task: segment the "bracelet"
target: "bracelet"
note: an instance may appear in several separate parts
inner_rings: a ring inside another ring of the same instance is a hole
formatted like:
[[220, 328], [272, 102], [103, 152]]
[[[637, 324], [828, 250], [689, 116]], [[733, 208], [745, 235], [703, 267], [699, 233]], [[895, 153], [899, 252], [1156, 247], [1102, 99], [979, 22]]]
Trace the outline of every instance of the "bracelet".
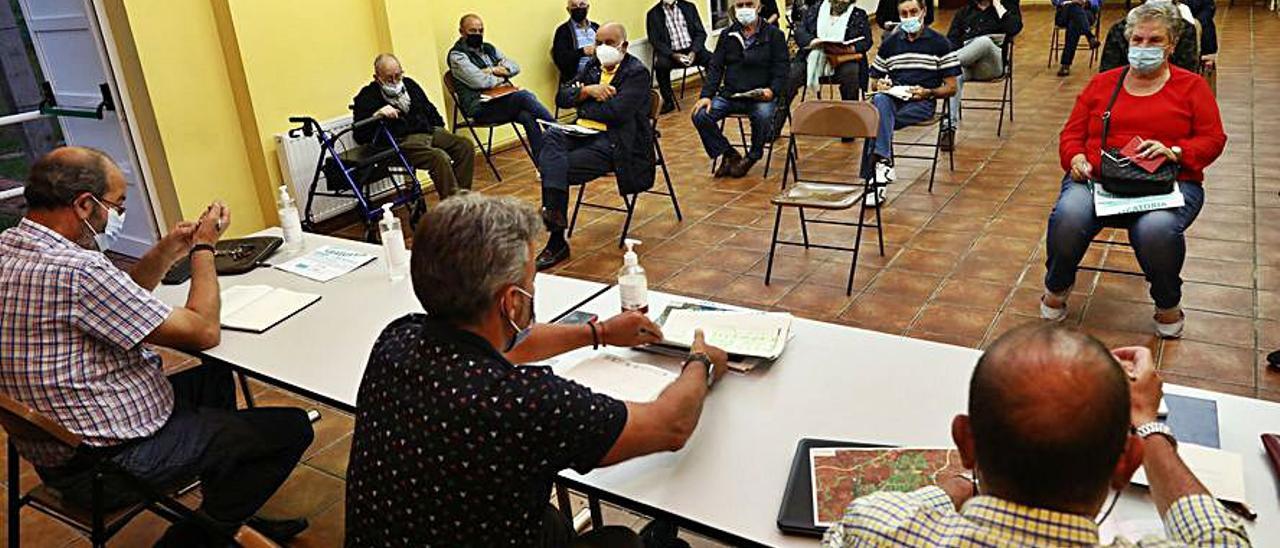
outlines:
[[590, 328], [592, 334], [593, 344], [592, 346], [593, 350], [600, 348], [600, 336], [594, 321], [585, 324]]
[[209, 244], [195, 244], [189, 252], [189, 257], [200, 251], [208, 251], [216, 255], [216, 246]]

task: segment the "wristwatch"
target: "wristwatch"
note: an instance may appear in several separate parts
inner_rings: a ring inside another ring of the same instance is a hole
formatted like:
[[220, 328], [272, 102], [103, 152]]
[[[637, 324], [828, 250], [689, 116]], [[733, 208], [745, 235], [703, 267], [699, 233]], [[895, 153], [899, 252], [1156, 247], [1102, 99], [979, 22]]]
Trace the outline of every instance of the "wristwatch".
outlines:
[[714, 369], [714, 365], [708, 354], [701, 352], [695, 352], [689, 354], [684, 363], [684, 367], [687, 367], [691, 364], [697, 362], [705, 365], [707, 374], [707, 388], [711, 388], [715, 381]]
[[1177, 440], [1174, 435], [1172, 429], [1165, 423], [1157, 421], [1152, 421], [1138, 426], [1134, 431], [1139, 437], [1144, 439], [1152, 435], [1162, 435], [1168, 439], [1172, 445], [1176, 448], [1177, 444]]
[[1182, 157], [1183, 153], [1183, 149], [1179, 146], [1174, 146], [1170, 147], [1170, 151], [1175, 155], [1175, 161], [1180, 161]]

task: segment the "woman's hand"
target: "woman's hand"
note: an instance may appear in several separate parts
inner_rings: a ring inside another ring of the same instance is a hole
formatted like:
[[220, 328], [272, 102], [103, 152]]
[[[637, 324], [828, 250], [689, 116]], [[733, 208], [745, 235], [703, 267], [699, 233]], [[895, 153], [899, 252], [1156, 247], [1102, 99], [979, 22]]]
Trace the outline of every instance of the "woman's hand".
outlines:
[[1093, 167], [1089, 162], [1085, 154], [1081, 153], [1074, 156], [1071, 162], [1071, 178], [1078, 182], [1084, 182], [1088, 180], [1092, 177], [1092, 171]]
[[1172, 161], [1178, 161], [1177, 155], [1171, 149], [1160, 142], [1155, 140], [1145, 140], [1139, 146], [1137, 150], [1139, 158], [1148, 159], [1163, 156]]

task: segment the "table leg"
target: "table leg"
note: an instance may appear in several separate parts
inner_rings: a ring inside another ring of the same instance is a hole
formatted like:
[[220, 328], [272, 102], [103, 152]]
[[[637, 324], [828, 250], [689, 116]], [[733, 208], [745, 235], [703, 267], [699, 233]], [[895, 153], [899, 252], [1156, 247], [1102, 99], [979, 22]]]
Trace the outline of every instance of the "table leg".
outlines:
[[593, 495], [588, 495], [588, 503], [590, 511], [592, 524], [592, 529], [600, 529], [604, 527], [603, 516], [599, 498]]
[[256, 407], [246, 376], [240, 370], [235, 372], [247, 408], [251, 409]]

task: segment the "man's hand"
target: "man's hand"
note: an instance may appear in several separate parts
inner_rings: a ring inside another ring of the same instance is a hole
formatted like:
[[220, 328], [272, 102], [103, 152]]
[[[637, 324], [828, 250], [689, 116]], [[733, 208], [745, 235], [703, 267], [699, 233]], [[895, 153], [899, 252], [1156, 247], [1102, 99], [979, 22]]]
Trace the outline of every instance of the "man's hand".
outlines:
[[399, 118], [400, 112], [394, 105], [385, 105], [373, 114], [375, 117], [384, 118], [395, 119]]
[[688, 66], [692, 64], [694, 58], [692, 54], [673, 53], [672, 56], [673, 60], [677, 63], [684, 66]]
[[1071, 178], [1077, 182], [1084, 182], [1088, 180], [1092, 177], [1092, 166], [1087, 159], [1086, 155], [1082, 153], [1073, 157], [1071, 163]]
[[771, 88], [761, 88], [758, 97], [758, 102], [770, 102], [774, 100], [775, 96]]
[[161, 250], [166, 261], [171, 264], [188, 254], [193, 245], [193, 236], [198, 225], [194, 222], [183, 221], [176, 224], [173, 229], [158, 242], [157, 247]]
[[617, 91], [612, 85], [595, 84], [583, 87], [582, 92], [597, 102], [602, 102], [607, 101], [615, 96]]
[[704, 111], [709, 113], [712, 106], [712, 100], [709, 98], [700, 98], [695, 104], [692, 110], [691, 114], [695, 114], [700, 111]]
[[582, 48], [583, 54], [587, 56], [594, 56], [596, 49], [594, 44], [588, 44]]
[[1131, 420], [1133, 425], [1137, 426], [1157, 420], [1159, 405], [1162, 398], [1162, 380], [1156, 370], [1150, 349], [1145, 347], [1137, 346], [1114, 349], [1111, 353], [1121, 364], [1130, 378], [1131, 408]]
[[892, 86], [892, 82], [887, 78], [883, 78], [875, 81], [874, 88], [875, 86], [875, 91], [885, 91], [889, 90]]
[[714, 375], [714, 380], [717, 381], [724, 376], [728, 369], [728, 357], [725, 351], [717, 347], [706, 344], [704, 334], [701, 329], [696, 329], [694, 335], [694, 341], [690, 348], [691, 354], [704, 353], [712, 360]]
[[932, 94], [932, 90], [919, 86], [913, 86], [911, 89], [911, 97], [913, 101], [920, 101], [931, 98]]
[[217, 243], [230, 224], [230, 211], [226, 204], [220, 201], [216, 201], [209, 206], [197, 223], [192, 236], [192, 245], [202, 244], [213, 245]]
[[660, 328], [641, 312], [633, 311], [620, 314], [600, 323], [597, 327], [601, 339], [604, 344], [612, 346], [631, 347], [657, 343], [664, 339]]
[[496, 66], [492, 68], [491, 75], [505, 78], [510, 76], [511, 74], [510, 70], [504, 66]]
[[968, 478], [958, 475], [955, 475], [940, 479], [937, 483], [938, 487], [948, 494], [956, 508], [958, 510], [971, 498], [976, 495], [975, 490], [975, 484]]

